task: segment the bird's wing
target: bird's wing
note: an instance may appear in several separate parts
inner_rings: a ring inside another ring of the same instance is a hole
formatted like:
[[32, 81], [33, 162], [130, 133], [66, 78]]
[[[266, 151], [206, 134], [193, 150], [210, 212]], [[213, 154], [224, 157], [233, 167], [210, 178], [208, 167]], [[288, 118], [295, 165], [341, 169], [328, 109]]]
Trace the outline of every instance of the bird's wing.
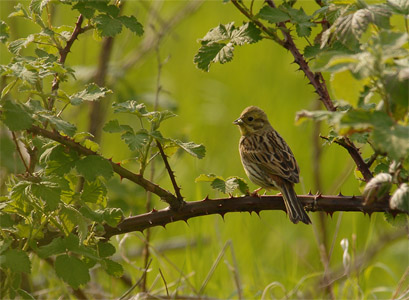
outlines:
[[241, 144], [241, 150], [243, 158], [250, 162], [257, 164], [259, 168], [268, 174], [277, 175], [293, 183], [299, 183], [299, 168], [292, 151], [282, 137], [273, 129], [272, 129], [261, 134], [254, 135], [243, 140]]

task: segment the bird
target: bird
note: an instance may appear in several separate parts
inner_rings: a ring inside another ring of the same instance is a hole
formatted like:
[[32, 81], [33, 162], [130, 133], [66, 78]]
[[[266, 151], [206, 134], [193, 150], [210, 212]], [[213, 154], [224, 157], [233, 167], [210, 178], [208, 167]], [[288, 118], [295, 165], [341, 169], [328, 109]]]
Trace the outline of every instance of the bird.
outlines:
[[241, 137], [239, 143], [239, 151], [242, 164], [246, 174], [251, 182], [261, 187], [254, 192], [256, 194], [260, 189], [271, 190], [279, 190], [282, 194], [285, 206], [290, 220], [295, 224], [300, 221], [306, 224], [311, 224], [311, 220], [304, 209], [294, 190], [294, 184], [299, 183], [299, 168], [295, 158], [289, 146], [281, 136], [271, 125], [266, 114], [261, 108], [254, 106], [249, 106], [243, 110], [239, 118], [232, 123], [238, 125], [241, 133]]

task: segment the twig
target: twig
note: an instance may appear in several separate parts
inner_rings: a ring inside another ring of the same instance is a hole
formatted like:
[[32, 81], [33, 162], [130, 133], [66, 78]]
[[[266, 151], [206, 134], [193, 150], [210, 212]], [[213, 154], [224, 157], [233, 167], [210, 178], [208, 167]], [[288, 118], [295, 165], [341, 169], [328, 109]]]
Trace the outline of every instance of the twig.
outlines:
[[30, 171], [30, 169], [27, 164], [23, 156], [19, 145], [15, 134], [14, 131], [11, 131], [12, 137], [16, 147], [16, 149], [19, 155], [21, 160], [25, 167], [27, 173], [32, 174]]
[[[367, 182], [374, 177], [373, 176], [368, 166], [365, 162], [360, 154], [359, 150], [356, 147], [348, 138], [344, 137], [345, 138], [334, 140], [333, 142], [341, 146], [347, 150], [354, 161], [358, 169], [362, 174], [366, 182]], [[320, 135], [321, 139], [329, 140], [327, 137]]]
[[160, 268], [159, 267], [159, 272], [164, 283], [166, 290], [167, 297], [169, 297], [169, 293], [166, 281], [162, 272]]
[[169, 164], [166, 154], [165, 155], [162, 145], [158, 142], [160, 141], [156, 141], [157, 146], [161, 155], [168, 173], [173, 186], [175, 191], [176, 196], [179, 201], [181, 201], [180, 205], [183, 206], [184, 203], [183, 198], [180, 192], [180, 189], [176, 182], [176, 180], [173, 172]]
[[[59, 58], [58, 62], [64, 65], [65, 62], [68, 54], [69, 53], [74, 42], [78, 37], [78, 35], [84, 32], [89, 28], [87, 27], [86, 29], [81, 27], [84, 19], [82, 14], [80, 14], [75, 25], [75, 27], [72, 33], [70, 38], [67, 42], [65, 47], [61, 49], [59, 49], [60, 58]], [[54, 79], [52, 85], [51, 91], [54, 93], [58, 90], [60, 81], [57, 72], [54, 76]], [[50, 96], [49, 100], [48, 109], [51, 110], [54, 104], [55, 98]]]
[[[180, 201], [170, 192], [165, 190], [159, 186], [152, 182], [146, 179], [141, 175], [132, 172], [109, 159], [105, 159], [110, 163], [113, 168], [113, 171], [117, 173], [121, 178], [125, 178], [143, 187], [147, 191], [149, 191], [159, 196], [163, 200], [169, 204], [171, 208], [176, 210], [180, 208]], [[59, 133], [46, 130], [37, 126], [33, 126], [26, 131], [48, 138], [68, 147], [78, 152], [79, 154], [87, 156], [91, 155], [95, 155], [102, 156], [97, 153], [85, 147], [71, 139], [67, 137], [60, 135]]]
[[[105, 234], [102, 236], [107, 239], [115, 235], [122, 234], [129, 232], [142, 231], [148, 228], [158, 226], [165, 226], [170, 223], [178, 221], [183, 221], [187, 222], [190, 218], [207, 215], [218, 214], [224, 217], [225, 214], [231, 212], [254, 212], [258, 214], [263, 210], [279, 210], [286, 211], [284, 203], [281, 195], [255, 197], [248, 196], [214, 199], [206, 199], [199, 201], [186, 202], [184, 206], [177, 211], [164, 209], [131, 217], [125, 219], [115, 228], [108, 226], [105, 227]], [[306, 210], [311, 212], [322, 211], [332, 214], [337, 211], [353, 211], [362, 212], [369, 215], [375, 212], [386, 212], [394, 214], [406, 212], [390, 209], [388, 202], [376, 202], [368, 206], [364, 205], [362, 197], [350, 196], [306, 195], [298, 195], [299, 200], [306, 206]]]
[[409, 266], [408, 266], [405, 271], [400, 280], [399, 281], [398, 285], [394, 293], [393, 294], [391, 299], [394, 300], [398, 295], [401, 289], [403, 284], [407, 279], [409, 275]]

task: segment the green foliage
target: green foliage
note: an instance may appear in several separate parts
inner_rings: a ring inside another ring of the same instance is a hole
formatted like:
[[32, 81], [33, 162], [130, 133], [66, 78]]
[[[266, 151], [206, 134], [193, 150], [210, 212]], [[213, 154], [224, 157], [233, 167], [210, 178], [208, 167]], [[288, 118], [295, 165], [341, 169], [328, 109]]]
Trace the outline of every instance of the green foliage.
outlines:
[[212, 174], [202, 174], [194, 180], [197, 182], [209, 182], [212, 188], [221, 192], [225, 194], [233, 194], [236, 190], [243, 194], [248, 194], [249, 190], [248, 186], [245, 180], [241, 178], [236, 176], [232, 176], [225, 179], [223, 177]]
[[232, 60], [233, 56], [234, 47], [246, 44], [250, 44], [258, 42], [261, 38], [261, 32], [252, 22], [245, 23], [241, 26], [237, 28], [234, 26], [234, 22], [225, 25], [221, 24], [219, 26], [212, 29], [200, 40], [201, 44], [201, 47], [195, 56], [194, 61], [199, 69], [206, 71], [209, 71], [210, 65], [213, 62], [219, 62], [223, 64]]

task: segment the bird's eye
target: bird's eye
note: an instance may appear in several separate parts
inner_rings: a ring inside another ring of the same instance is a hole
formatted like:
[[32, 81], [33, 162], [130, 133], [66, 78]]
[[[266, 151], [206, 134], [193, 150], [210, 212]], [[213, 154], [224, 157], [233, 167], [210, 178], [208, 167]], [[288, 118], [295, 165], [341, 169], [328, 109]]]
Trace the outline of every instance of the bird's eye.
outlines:
[[247, 120], [249, 121], [253, 121], [253, 117], [248, 117]]

